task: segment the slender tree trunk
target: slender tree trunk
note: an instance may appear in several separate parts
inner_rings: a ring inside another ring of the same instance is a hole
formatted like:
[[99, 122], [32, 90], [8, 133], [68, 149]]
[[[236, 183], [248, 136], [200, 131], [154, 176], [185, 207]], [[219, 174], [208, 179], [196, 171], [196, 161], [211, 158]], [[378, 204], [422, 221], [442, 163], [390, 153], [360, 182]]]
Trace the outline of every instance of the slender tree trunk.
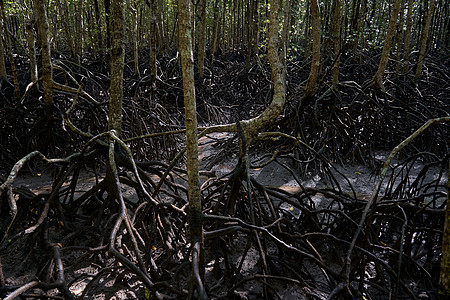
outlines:
[[219, 41], [219, 31], [221, 19], [221, 15], [219, 5], [219, 0], [215, 0], [214, 5], [214, 15], [213, 36], [212, 40], [211, 61], [211, 65], [214, 61], [214, 60], [216, 53], [218, 49]]
[[179, 0], [179, 47], [181, 54], [182, 73], [185, 110], [186, 136], [186, 151], [188, 183], [189, 219], [189, 226], [191, 243], [193, 251], [193, 259], [192, 264], [193, 268], [192, 277], [197, 289], [198, 295], [198, 299], [208, 299], [203, 284], [203, 276], [205, 271], [203, 257], [203, 235], [202, 212], [199, 175], [198, 150], [197, 125], [196, 100], [194, 74], [194, 64], [192, 46], [191, 2], [190, 0]]
[[[335, 6], [333, 22], [333, 34], [334, 54], [334, 58], [333, 75], [332, 84], [335, 89], [339, 81], [340, 56], [341, 48], [341, 29], [342, 17], [341, 0], [335, 0]], [[355, 21], [359, 23], [359, 20]], [[359, 34], [358, 30], [356, 34]]]
[[82, 56], [83, 46], [83, 41], [84, 37], [83, 32], [84, 19], [83, 15], [84, 7], [84, 0], [78, 0], [78, 2], [75, 10], [76, 12], [75, 23], [76, 21], [75, 28], [75, 49], [78, 60], [80, 60]]
[[314, 91], [318, 76], [320, 63], [321, 47], [321, 32], [320, 9], [317, 0], [311, 0], [312, 31], [313, 42], [312, 51], [312, 55], [311, 68], [305, 89], [305, 97], [308, 98], [314, 96]]
[[[358, 47], [362, 42], [364, 39], [364, 30], [365, 26], [366, 8], [367, 4], [366, 0], [362, 0], [360, 3], [361, 6], [359, 12], [356, 27], [356, 40], [353, 46], [353, 59], [356, 61], [358, 51]], [[360, 59], [362, 51], [360, 51]], [[341, 14], [342, 16], [342, 11]]]
[[397, 79], [400, 75], [401, 69], [401, 56], [403, 43], [402, 43], [404, 32], [404, 10], [405, 0], [402, 0], [400, 8], [400, 18], [397, 25], [397, 33], [395, 37], [396, 51], [396, 70], [395, 74]]
[[2, 31], [4, 35], [6, 46], [8, 50], [8, 55], [12, 73], [15, 90], [15, 95], [18, 99], [20, 97], [19, 92], [19, 85], [17, 73], [14, 61], [13, 51], [10, 38], [10, 34], [7, 27], [5, 15], [4, 10], [4, 5], [3, 0], [0, 0], [0, 21], [3, 25], [4, 26], [0, 26], [0, 31], [2, 28]]
[[107, 52], [106, 50], [107, 56], [107, 58], [106, 59], [109, 64], [110, 57], [109, 55], [111, 48], [111, 26], [110, 22], [111, 10], [111, 0], [104, 0], [105, 17], [106, 29], [106, 44]]
[[383, 76], [385, 72], [389, 57], [393, 38], [395, 34], [396, 28], [397, 18], [398, 18], [401, 0], [395, 0], [393, 6], [392, 12], [389, 23], [388, 30], [383, 47], [379, 65], [377, 70], [373, 78], [373, 83], [375, 84], [375, 88], [380, 91], [385, 91], [384, 85], [382, 81]]
[[199, 3], [198, 12], [199, 18], [198, 29], [199, 33], [198, 38], [198, 61], [199, 75], [200, 79], [203, 79], [204, 75], [204, 66], [206, 54], [206, 0], [200, 0]]
[[150, 34], [149, 32], [150, 40], [149, 58], [150, 70], [150, 75], [153, 82], [156, 80], [157, 74], [157, 66], [156, 62], [157, 52], [157, 26], [156, 21], [157, 23], [156, 8], [156, 4], [155, 0], [150, 0], [150, 8], [151, 12], [150, 25]]
[[133, 46], [133, 58], [134, 56], [133, 62], [134, 60], [135, 76], [140, 79], [139, 64], [139, 58], [138, 37], [138, 25], [137, 8], [133, 7], [130, 1], [128, 0], [127, 3], [128, 9], [130, 10], [131, 14], [131, 27], [130, 25], [131, 38]]
[[116, 130], [118, 135], [121, 135], [122, 123], [122, 111], [123, 89], [123, 80], [124, 58], [125, 54], [124, 45], [124, 26], [125, 22], [124, 9], [124, 1], [118, 0], [112, 0], [112, 16], [111, 20], [112, 38], [111, 43], [112, 47], [111, 52], [111, 71], [110, 96], [108, 118], [108, 128], [110, 129]]
[[408, 70], [408, 66], [410, 50], [410, 42], [411, 36], [412, 22], [413, 2], [415, 0], [408, 0], [408, 9], [406, 19], [406, 26], [404, 38], [404, 44], [403, 67], [403, 73], [406, 74]]
[[75, 47], [75, 43], [73, 33], [69, 25], [70, 17], [69, 19], [68, 7], [68, 3], [64, 2], [61, 4], [60, 0], [57, 0], [56, 3], [61, 15], [61, 19], [60, 20], [63, 26], [64, 33], [66, 41], [67, 44], [70, 52], [70, 55], [74, 58], [76, 58], [77, 53]]
[[431, 25], [431, 21], [433, 17], [433, 13], [436, 0], [430, 0], [430, 5], [425, 18], [425, 22], [424, 27], [422, 31], [421, 45], [420, 46], [418, 62], [415, 76], [417, 77], [415, 78], [420, 78], [422, 72], [423, 62], [425, 58], [425, 54], [427, 46], [428, 37], [430, 30]]
[[34, 16], [32, 15], [28, 21], [27, 19], [26, 26], [26, 32], [28, 47], [30, 63], [30, 67], [31, 81], [35, 83], [38, 79], [38, 72], [36, 58], [35, 37], [33, 30], [34, 24]]
[[311, 11], [310, 13], [311, 7], [311, 1], [306, 1], [306, 8], [304, 17], [305, 21], [303, 23], [305, 23], [303, 36], [305, 40], [305, 56], [306, 58], [310, 56], [311, 52], [311, 44], [310, 42], [311, 38], [310, 33], [311, 35]]
[[169, 31], [165, 31], [166, 23], [164, 16], [163, 3], [163, 1], [158, 1], [157, 10], [157, 18], [158, 30], [160, 38], [160, 42], [159, 46], [160, 50], [166, 51], [168, 46], [167, 45], [167, 41], [166, 32], [168, 32]]
[[[4, 45], [2, 40], [0, 37], [0, 80], [5, 80], [7, 79], [7, 75], [5, 59], [5, 54]], [[4, 32], [3, 29], [3, 22], [0, 22], [0, 32]], [[0, 9], [3, 10], [3, 0], [1, 0], [1, 5]], [[2, 18], [1, 16], [0, 14], [0, 18]]]
[[282, 64], [286, 67], [287, 54], [289, 46], [290, 34], [291, 13], [291, 11], [290, 0], [285, 0], [284, 7], [284, 21], [281, 38], [283, 44], [282, 49], [283, 55], [282, 60]]
[[38, 30], [41, 49], [42, 63], [42, 77], [44, 89], [44, 98], [48, 113], [50, 114], [52, 110], [53, 104], [53, 72], [51, 60], [51, 52], [49, 40], [50, 37], [49, 32], [49, 28], [47, 16], [46, 11], [44, 4], [44, 0], [34, 0], [34, 6], [36, 19]]
[[95, 17], [96, 25], [96, 41], [98, 48], [99, 59], [102, 64], [103, 62], [104, 57], [103, 52], [103, 40], [101, 26], [100, 10], [98, 0], [94, 0]]

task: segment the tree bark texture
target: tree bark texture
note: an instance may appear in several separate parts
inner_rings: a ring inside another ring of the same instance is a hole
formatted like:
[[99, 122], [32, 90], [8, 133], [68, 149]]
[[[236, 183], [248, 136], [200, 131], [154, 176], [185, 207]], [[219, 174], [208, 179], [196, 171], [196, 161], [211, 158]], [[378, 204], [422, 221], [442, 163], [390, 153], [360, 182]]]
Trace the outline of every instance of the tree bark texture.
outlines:
[[57, 0], [56, 4], [60, 12], [62, 18], [60, 20], [62, 24], [63, 25], [65, 38], [72, 57], [75, 58], [76, 56], [75, 43], [73, 33], [69, 24], [70, 19], [68, 11], [68, 6], [67, 8], [68, 3], [64, 2], [61, 5], [61, 1]]
[[179, 0], [179, 46], [181, 57], [183, 88], [185, 111], [186, 139], [186, 149], [188, 188], [189, 216], [189, 225], [191, 244], [193, 247], [193, 259], [192, 263], [193, 269], [193, 278], [197, 279], [196, 284], [200, 299], [206, 298], [202, 282], [202, 278], [204, 274], [203, 249], [203, 234], [202, 207], [200, 189], [199, 173], [198, 150], [197, 124], [196, 101], [194, 73], [194, 64], [192, 44], [191, 0]]
[[314, 94], [314, 90], [317, 80], [319, 71], [321, 50], [321, 29], [320, 10], [319, 5], [317, 0], [311, 0], [310, 5], [311, 3], [312, 28], [312, 37], [313, 41], [312, 50], [312, 55], [311, 68], [305, 89], [305, 98], [312, 97]]
[[108, 118], [108, 128], [116, 130], [120, 135], [122, 126], [122, 111], [123, 89], [123, 79], [124, 57], [125, 52], [124, 49], [124, 25], [125, 21], [124, 16], [124, 2], [120, 0], [112, 0], [112, 16], [111, 21], [112, 37], [111, 46], [112, 44], [111, 55], [111, 71], [110, 96]]
[[10, 33], [8, 29], [8, 27], [6, 23], [6, 18], [5, 16], [3, 0], [1, 0], [0, 3], [0, 10], [1, 16], [0, 21], [3, 25], [4, 26], [0, 26], [1, 29], [3, 29], [4, 39], [5, 43], [8, 50], [8, 54], [11, 70], [13, 76], [13, 80], [15, 89], [15, 95], [18, 99], [20, 97], [19, 84], [17, 73], [14, 61], [13, 50], [10, 37]]
[[427, 43], [431, 25], [431, 20], [432, 20], [435, 3], [437, 1], [433, 0], [430, 0], [430, 5], [426, 15], [425, 20], [424, 29], [423, 27], [419, 53], [418, 62], [415, 76], [417, 77], [415, 78], [420, 78], [422, 72], [423, 62], [425, 58], [425, 54], [427, 46]]
[[153, 81], [156, 79], [157, 75], [157, 67], [156, 63], [157, 49], [157, 23], [156, 8], [156, 4], [155, 0], [150, 0], [150, 7], [151, 13], [150, 11], [151, 16], [150, 21], [150, 32], [149, 34], [150, 38], [149, 42], [150, 42], [149, 53], [150, 75]]
[[[333, 22], [333, 33], [334, 55], [333, 76], [332, 83], [335, 89], [339, 81], [340, 54], [341, 50], [341, 27], [342, 17], [341, 0], [335, 0], [335, 6]], [[358, 20], [355, 22], [359, 22]]]
[[403, 61], [403, 65], [402, 70], [403, 68], [403, 73], [407, 73], [410, 50], [410, 41], [411, 37], [412, 21], [413, 1], [414, 0], [408, 0], [408, 9], [406, 19], [406, 26], [404, 38], [404, 50]]
[[44, 98], [47, 108], [51, 108], [53, 105], [53, 72], [51, 60], [51, 53], [49, 39], [50, 38], [48, 21], [46, 11], [44, 4], [44, 0], [34, 0], [34, 6], [39, 36], [39, 40], [41, 48], [42, 62], [42, 77], [44, 89]]
[[201, 80], [204, 76], [204, 66], [206, 54], [206, 0], [200, 0], [199, 3], [198, 11], [199, 15], [198, 32], [199, 32], [198, 37], [198, 60], [199, 76]]
[[[7, 77], [7, 73], [6, 69], [5, 56], [4, 45], [2, 40], [0, 37], [0, 80], [8, 78]], [[3, 22], [1, 22], [0, 25], [0, 32], [3, 32]], [[1, 0], [1, 6], [0, 8], [3, 9], [3, 0]], [[1, 19], [1, 14], [0, 17]]]
[[32, 15], [28, 21], [27, 19], [26, 28], [26, 32], [28, 48], [30, 63], [30, 67], [31, 81], [35, 83], [38, 79], [38, 72], [36, 58], [35, 38], [33, 30], [34, 24], [34, 18]]
[[392, 12], [389, 23], [388, 30], [383, 47], [379, 65], [377, 70], [373, 78], [373, 82], [375, 85], [376, 89], [384, 92], [385, 90], [382, 80], [383, 76], [385, 72], [389, 57], [392, 43], [396, 30], [396, 25], [400, 7], [401, 0], [395, 0], [393, 6]]

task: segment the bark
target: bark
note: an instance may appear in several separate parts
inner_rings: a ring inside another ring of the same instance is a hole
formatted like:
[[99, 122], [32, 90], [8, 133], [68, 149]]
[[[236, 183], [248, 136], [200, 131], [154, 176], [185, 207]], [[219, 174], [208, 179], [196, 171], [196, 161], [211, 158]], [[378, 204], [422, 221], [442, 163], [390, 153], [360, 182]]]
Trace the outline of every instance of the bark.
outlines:
[[112, 17], [111, 21], [112, 37], [111, 46], [112, 44], [111, 55], [111, 71], [110, 94], [108, 117], [108, 128], [118, 131], [117, 132], [120, 136], [122, 125], [122, 111], [123, 89], [123, 80], [124, 58], [125, 54], [124, 47], [124, 25], [125, 21], [124, 10], [124, 3], [120, 0], [112, 0]]
[[390, 53], [393, 38], [395, 34], [396, 28], [397, 18], [398, 18], [401, 0], [395, 0], [393, 6], [392, 12], [389, 23], [388, 30], [383, 47], [379, 65], [377, 70], [373, 78], [373, 82], [377, 90], [384, 92], [385, 90], [382, 80], [384, 74], [386, 69]]
[[157, 49], [157, 27], [156, 4], [155, 0], [150, 0], [151, 19], [150, 20], [150, 34], [149, 32], [150, 40], [150, 54], [149, 52], [150, 75], [153, 82], [156, 79], [157, 75], [157, 67], [156, 63]]
[[440, 289], [439, 290], [439, 294], [444, 297], [450, 297], [450, 204], [449, 206], [450, 200], [450, 167], [449, 170], [447, 186], [447, 201], [445, 219], [443, 236], [442, 247], [442, 254], [440, 276], [439, 285]]
[[424, 27], [422, 31], [421, 43], [420, 48], [418, 62], [416, 72], [416, 78], [420, 78], [422, 72], [423, 62], [425, 58], [425, 54], [427, 46], [427, 43], [431, 25], [431, 20], [432, 20], [435, 3], [437, 1], [433, 0], [430, 0], [430, 5], [425, 18], [425, 22]]
[[410, 51], [410, 42], [411, 36], [412, 22], [413, 2], [413, 0], [408, 0], [408, 10], [406, 18], [406, 26], [404, 38], [404, 43], [403, 68], [403, 73], [407, 74], [408, 68], [409, 57]]
[[78, 0], [75, 17], [75, 37], [76, 35], [75, 44], [75, 49], [77, 58], [80, 59], [82, 55], [83, 47], [83, 37], [84, 39], [83, 30], [83, 24], [84, 20], [83, 16], [84, 4], [84, 0]]
[[198, 150], [197, 125], [196, 100], [194, 74], [194, 65], [192, 45], [192, 30], [190, 0], [179, 0], [179, 47], [181, 56], [183, 87], [185, 111], [186, 137], [186, 150], [188, 185], [189, 217], [189, 226], [191, 243], [193, 246], [193, 260], [192, 258], [193, 275], [199, 296], [198, 299], [207, 299], [207, 297], [202, 282], [203, 276], [205, 271], [203, 257], [203, 235], [202, 212], [199, 175]]
[[306, 40], [305, 43], [305, 57], [309, 57], [311, 53], [310, 54], [311, 50], [310, 48], [311, 46], [310, 42], [311, 38], [310, 36], [311, 30], [310, 31], [311, 23], [311, 12], [310, 14], [311, 7], [311, 3], [312, 2], [308, 1], [306, 3], [306, 9], [304, 19], [306, 19], [303, 23], [304, 25], [305, 23], [303, 36], [304, 36]]
[[6, 22], [5, 24], [6, 19], [5, 17], [3, 0], [0, 0], [0, 23], [4, 24], [0, 27], [0, 29], [3, 33], [3, 35], [5, 39], [6, 47], [8, 50], [8, 55], [12, 73], [15, 90], [15, 95], [18, 99], [20, 97], [18, 77], [14, 61], [13, 51], [10, 38], [10, 34]]
[[211, 65], [214, 61], [214, 60], [216, 53], [218, 49], [219, 39], [219, 31], [221, 16], [219, 5], [219, 0], [215, 0], [214, 7], [214, 15], [213, 36], [212, 40], [211, 61]]
[[96, 42], [98, 46], [97, 52], [98, 50], [99, 58], [100, 62], [103, 63], [103, 40], [101, 26], [100, 10], [98, 0], [94, 0], [95, 17], [96, 25]]
[[[357, 52], [358, 46], [362, 43], [364, 36], [365, 21], [366, 13], [366, 8], [367, 4], [366, 0], [362, 0], [360, 3], [361, 6], [359, 12], [356, 27], [356, 40], [353, 46], [353, 59], [356, 60], [358, 51]], [[361, 55], [362, 51], [360, 51], [360, 61], [361, 59]], [[342, 16], [342, 11], [341, 14]]]
[[287, 54], [289, 46], [290, 34], [291, 13], [290, 0], [285, 0], [284, 7], [284, 20], [282, 32], [282, 42], [283, 46], [282, 49], [283, 55], [282, 64], [286, 67]]
[[63, 2], [63, 6], [62, 6], [60, 1], [58, 0], [57, 1], [56, 3], [62, 17], [61, 21], [63, 26], [65, 38], [67, 44], [70, 51], [71, 56], [74, 58], [76, 57], [75, 42], [73, 37], [73, 33], [68, 23], [70, 19], [69, 16], [68, 9], [67, 7], [68, 3]]
[[334, 54], [334, 58], [333, 75], [332, 84], [335, 89], [339, 81], [340, 54], [341, 50], [341, 25], [342, 17], [341, 0], [335, 0], [335, 6], [333, 22], [333, 34]]
[[268, 58], [271, 69], [271, 79], [273, 90], [273, 97], [271, 103], [263, 113], [255, 118], [241, 122], [247, 145], [249, 148], [256, 138], [260, 130], [269, 125], [277, 118], [282, 111], [285, 103], [286, 88], [285, 83], [285, 65], [283, 65], [283, 60], [280, 56], [279, 52], [281, 43], [280, 44], [279, 31], [279, 17], [281, 9], [281, 4], [282, 0], [272, 0], [270, 3], [270, 11], [268, 35]]
[[440, 48], [440, 54], [444, 54], [446, 50], [447, 52], [449, 47], [448, 46], [450, 42], [450, 38], [449, 34], [450, 28], [450, 10], [449, 6], [446, 6], [445, 9], [442, 25], [442, 30]]
[[167, 49], [167, 40], [165, 32], [168, 32], [168, 30], [165, 31], [166, 23], [164, 18], [163, 1], [158, 1], [157, 10], [157, 22], [159, 37], [160, 42], [159, 45], [161, 50], [162, 48], [165, 52]]
[[256, 55], [256, 50], [258, 49], [254, 47], [256, 42], [257, 18], [255, 7], [257, 5], [256, 0], [249, 0], [247, 8], [247, 18], [246, 22], [247, 32], [247, 52], [245, 70], [246, 74], [249, 71], [251, 62], [254, 62], [254, 58]]
[[[0, 80], [7, 79], [7, 73], [6, 69], [5, 56], [4, 45], [2, 40], [0, 37]], [[0, 22], [0, 32], [3, 32], [3, 22]], [[3, 0], [0, 1], [1, 5], [0, 9], [4, 10], [3, 9]]]
[[[259, 131], [265, 127], [269, 126], [282, 112], [285, 103], [286, 93], [286, 79], [285, 66], [281, 57], [280, 56], [280, 49], [279, 26], [279, 19], [281, 4], [281, 0], [272, 0], [271, 2], [270, 19], [268, 33], [268, 58], [271, 69], [271, 79], [273, 91], [272, 101], [268, 107], [261, 114], [254, 118], [240, 122], [247, 145], [249, 148], [258, 137]], [[203, 134], [214, 132], [237, 132], [238, 130], [236, 123], [209, 127], [203, 131]]]
[[42, 78], [44, 89], [44, 98], [48, 113], [50, 111], [53, 105], [53, 70], [51, 60], [51, 52], [49, 40], [50, 38], [48, 21], [46, 11], [44, 4], [44, 0], [34, 0], [34, 5], [35, 13], [39, 36], [39, 40], [41, 48], [42, 64]]
[[38, 79], [38, 72], [36, 59], [35, 38], [33, 30], [34, 24], [34, 17], [30, 17], [25, 26], [26, 26], [26, 32], [28, 48], [29, 53], [30, 65], [31, 81], [35, 83]]
[[111, 8], [111, 0], [104, 0], [105, 17], [106, 29], [106, 45], [108, 50], [111, 49], [111, 26], [110, 22]]
[[311, 68], [305, 89], [305, 98], [313, 97], [314, 91], [318, 76], [320, 63], [321, 47], [321, 32], [320, 9], [317, 0], [311, 0], [312, 31], [313, 44], [312, 47], [312, 55]]
[[139, 78], [140, 78], [139, 65], [139, 59], [138, 38], [138, 26], [137, 9], [133, 7], [129, 0], [127, 2], [128, 9], [130, 10], [131, 14], [131, 24], [130, 29], [131, 33], [131, 37], [133, 48], [134, 61], [135, 75]]
[[395, 37], [396, 49], [396, 69], [395, 73], [397, 78], [400, 76], [401, 64], [401, 56], [403, 43], [402, 43], [404, 23], [404, 8], [405, 0], [402, 0], [400, 8], [400, 18], [397, 25], [397, 33]]
[[204, 76], [204, 66], [206, 54], [206, 0], [200, 0], [198, 9], [199, 13], [198, 29], [199, 33], [198, 40], [198, 60], [199, 76], [201, 80]]

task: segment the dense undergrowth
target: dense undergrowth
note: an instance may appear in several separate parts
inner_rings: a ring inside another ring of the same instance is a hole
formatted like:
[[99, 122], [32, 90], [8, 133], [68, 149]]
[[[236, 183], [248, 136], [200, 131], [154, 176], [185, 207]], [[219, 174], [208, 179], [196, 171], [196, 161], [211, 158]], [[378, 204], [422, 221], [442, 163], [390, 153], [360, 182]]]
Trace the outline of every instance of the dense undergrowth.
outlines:
[[[257, 142], [251, 157], [277, 154], [273, 158], [289, 157], [291, 164], [285, 166], [301, 189], [294, 193], [260, 184], [239, 166], [227, 176], [219, 177], [209, 170], [202, 170], [206, 263], [205, 285], [210, 297], [220, 299], [282, 299], [291, 289], [299, 299], [324, 299], [342, 295], [345, 299], [436, 298], [441, 244], [449, 160], [449, 125], [445, 123], [432, 126], [406, 146], [390, 169], [382, 192], [374, 194], [376, 204], [364, 216], [367, 200], [341, 185], [346, 176], [336, 170], [335, 164], [362, 164], [379, 173], [382, 163], [376, 154], [392, 149], [430, 119], [449, 116], [450, 56], [430, 55], [422, 79], [416, 81], [411, 73], [403, 74], [387, 73], [385, 82], [386, 92], [380, 93], [367, 84], [375, 71], [379, 52], [365, 54], [356, 60], [350, 55], [342, 55], [340, 84], [333, 90], [329, 84], [330, 61], [323, 62], [323, 75], [313, 99], [303, 99], [302, 91], [308, 75], [309, 58], [291, 56], [287, 65], [287, 103], [283, 113], [268, 130], [285, 133], [280, 139]], [[21, 287], [29, 300], [48, 293], [54, 297], [76, 298], [125, 291], [129, 298], [194, 298], [189, 269], [189, 244], [186, 212], [186, 188], [184, 184], [183, 135], [179, 132], [152, 137], [133, 137], [180, 130], [184, 127], [182, 83], [176, 55], [160, 57], [158, 79], [153, 82], [145, 75], [146, 65], [141, 66], [142, 78], [136, 78], [132, 63], [126, 66], [124, 78], [123, 135], [115, 154], [119, 190], [134, 192], [129, 198], [111, 190], [111, 181], [103, 176], [108, 160], [107, 131], [108, 67], [86, 55], [80, 64], [60, 56], [54, 63], [54, 81], [82, 89], [96, 100], [97, 104], [77, 95], [56, 92], [52, 121], [44, 118], [45, 108], [38, 85], [24, 93], [29, 81], [26, 57], [16, 57], [22, 99], [14, 98], [14, 88], [7, 82], [2, 83], [0, 109], [0, 155], [2, 240], [0, 255], [5, 283], [0, 284], [0, 298]], [[204, 78], [196, 82], [199, 119], [202, 126], [236, 122], [260, 114], [271, 100], [270, 71], [263, 57], [245, 73], [245, 55], [237, 52], [222, 57], [207, 67]], [[8, 200], [8, 173], [15, 175], [24, 164], [20, 174], [52, 173], [51, 191], [37, 192], [15, 186], [11, 191], [17, 210], [14, 221], [10, 219], [12, 202]], [[318, 173], [328, 178], [328, 188], [304, 187], [302, 181]], [[228, 141], [216, 140], [218, 152], [238, 153], [235, 137]], [[77, 192], [84, 172], [95, 178], [87, 191]], [[132, 225], [123, 226], [121, 216], [121, 205], [126, 205]], [[99, 143], [70, 129], [67, 120], [80, 130], [96, 137]], [[61, 159], [50, 161], [42, 156]]]

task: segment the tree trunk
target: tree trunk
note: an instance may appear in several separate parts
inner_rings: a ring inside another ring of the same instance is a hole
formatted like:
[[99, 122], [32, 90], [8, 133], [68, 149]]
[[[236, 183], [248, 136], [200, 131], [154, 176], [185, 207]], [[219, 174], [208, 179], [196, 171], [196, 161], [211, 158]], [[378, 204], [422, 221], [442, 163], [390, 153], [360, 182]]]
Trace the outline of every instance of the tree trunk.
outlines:
[[[356, 40], [353, 46], [353, 60], [356, 61], [357, 55], [358, 46], [361, 44], [364, 39], [364, 30], [365, 26], [366, 10], [367, 2], [366, 0], [362, 0], [360, 3], [360, 8], [358, 16], [356, 27]], [[360, 61], [361, 59], [362, 49], [362, 45], [361, 47], [360, 56]], [[342, 11], [341, 14], [342, 16]]]
[[67, 8], [68, 3], [64, 2], [61, 4], [60, 0], [56, 0], [56, 4], [60, 12], [62, 18], [60, 20], [63, 26], [66, 42], [70, 52], [70, 55], [74, 58], [76, 58], [76, 54], [75, 43], [73, 33], [69, 25], [70, 20], [68, 10], [68, 6]]
[[20, 96], [19, 89], [19, 85], [16, 68], [14, 62], [13, 50], [12, 48], [9, 31], [8, 30], [5, 17], [3, 0], [0, 0], [0, 21], [3, 25], [4, 26], [0, 26], [0, 30], [2, 29], [4, 35], [6, 46], [8, 50], [8, 55], [12, 73], [15, 90], [15, 95], [18, 99]]
[[110, 57], [108, 56], [109, 54], [109, 49], [111, 49], [111, 26], [110, 22], [111, 8], [111, 0], [104, 0], [105, 17], [106, 29], [106, 46], [107, 50], [106, 53], [108, 53], [107, 56], [107, 61], [109, 62]]
[[204, 67], [206, 52], [206, 0], [200, 0], [199, 3], [198, 12], [199, 16], [198, 31], [199, 32], [198, 37], [198, 63], [199, 75], [200, 79], [203, 79], [204, 75]]
[[98, 0], [94, 0], [95, 17], [96, 25], [96, 42], [98, 47], [97, 51], [98, 51], [100, 63], [104, 64], [103, 63], [103, 40], [101, 26], [101, 22], [99, 5]]
[[271, 79], [273, 90], [273, 95], [271, 103], [262, 114], [252, 119], [241, 122], [246, 141], [247, 147], [251, 146], [261, 129], [271, 124], [279, 115], [282, 111], [285, 103], [286, 90], [285, 75], [285, 65], [283, 65], [283, 60], [280, 56], [280, 44], [281, 46], [279, 35], [279, 17], [281, 9], [281, 0], [272, 0], [270, 3], [271, 7], [269, 20], [268, 39], [268, 58], [271, 69]]
[[191, 0], [179, 0], [179, 47], [181, 55], [182, 73], [185, 110], [186, 138], [186, 150], [188, 185], [189, 217], [189, 225], [191, 244], [193, 248], [193, 253], [199, 254], [192, 256], [198, 259], [192, 259], [193, 273], [193, 279], [197, 288], [198, 295], [198, 299], [208, 299], [203, 286], [203, 276], [205, 271], [203, 257], [203, 238], [202, 211], [200, 189], [198, 154], [197, 121], [193, 55], [192, 46]]
[[[335, 6], [333, 22], [333, 36], [334, 52], [334, 56], [333, 77], [332, 82], [333, 88], [336, 88], [339, 81], [340, 54], [341, 50], [341, 27], [342, 17], [341, 0], [335, 0]], [[359, 23], [359, 20], [355, 21]]]
[[76, 36], [75, 43], [75, 48], [77, 59], [80, 60], [82, 56], [83, 46], [83, 41], [84, 37], [83, 32], [83, 24], [84, 20], [83, 16], [84, 4], [84, 0], [78, 0], [75, 11], [76, 11], [75, 16], [75, 38]]
[[403, 67], [403, 73], [406, 74], [408, 70], [408, 66], [410, 50], [410, 41], [411, 37], [412, 21], [413, 1], [414, 0], [408, 0], [408, 10], [406, 18], [406, 26], [404, 38], [404, 44]]
[[26, 26], [26, 32], [28, 47], [30, 63], [31, 80], [34, 84], [38, 79], [38, 72], [36, 59], [35, 38], [33, 30], [34, 26], [34, 18], [32, 15], [28, 21], [27, 19]]
[[397, 18], [398, 18], [401, 0], [395, 0], [393, 6], [392, 12], [389, 23], [388, 30], [383, 47], [379, 65], [377, 70], [373, 78], [373, 83], [375, 84], [375, 88], [380, 91], [384, 92], [385, 90], [384, 85], [382, 81], [382, 78], [385, 72], [389, 57], [393, 38], [395, 34], [396, 28]]
[[157, 22], [159, 41], [160, 39], [159, 48], [161, 50], [166, 51], [168, 46], [167, 45], [167, 41], [166, 32], [168, 32], [168, 30], [165, 31], [166, 23], [164, 16], [163, 3], [163, 1], [158, 1], [157, 10]]
[[[2, 40], [0, 37], [0, 80], [6, 80], [7, 78], [7, 73], [6, 69], [5, 56], [4, 45]], [[3, 32], [3, 22], [0, 22], [0, 32]], [[0, 9], [4, 10], [3, 9], [3, 0], [1, 0], [1, 5]], [[0, 17], [1, 19], [1, 14]]]
[[396, 69], [395, 73], [397, 79], [400, 75], [401, 71], [401, 56], [403, 43], [402, 43], [404, 32], [404, 10], [405, 0], [402, 0], [400, 8], [400, 18], [397, 25], [397, 33], [395, 37], [396, 51]]
[[153, 83], [156, 80], [157, 74], [156, 55], [157, 57], [157, 27], [156, 20], [157, 22], [156, 9], [156, 4], [155, 0], [150, 0], [150, 8], [151, 12], [150, 23], [150, 34], [149, 32], [150, 40], [149, 58], [150, 70], [150, 75]]
[[130, 27], [131, 39], [133, 46], [133, 58], [134, 56], [133, 62], [134, 60], [135, 76], [140, 79], [139, 64], [139, 59], [138, 38], [138, 23], [137, 12], [137, 8], [133, 7], [129, 0], [128, 0], [127, 5], [131, 13], [131, 25]]
[[425, 54], [427, 46], [428, 36], [430, 31], [432, 16], [433, 18], [433, 13], [435, 4], [435, 0], [430, 0], [430, 5], [425, 18], [425, 22], [424, 27], [422, 31], [422, 35], [420, 48], [418, 62], [415, 76], [417, 77], [415, 78], [420, 78], [422, 72], [423, 62], [425, 58]]
[[290, 0], [285, 0], [284, 7], [284, 20], [281, 39], [283, 44], [282, 50], [283, 54], [282, 60], [282, 64], [286, 67], [287, 54], [289, 46], [290, 34], [291, 13], [291, 11]]
[[219, 39], [219, 32], [221, 16], [219, 5], [219, 0], [215, 0], [214, 5], [214, 14], [213, 35], [212, 41], [211, 60], [211, 65], [214, 61], [214, 60], [216, 53], [218, 49]]
[[256, 42], [257, 31], [257, 20], [258, 16], [254, 13], [257, 13], [257, 10], [255, 10], [255, 6], [257, 5], [256, 0], [249, 0], [247, 8], [247, 18], [246, 22], [247, 32], [247, 52], [245, 70], [246, 74], [249, 71], [251, 63], [254, 62], [254, 58], [257, 54], [256, 52], [257, 48], [254, 47]]
[[321, 30], [320, 9], [317, 0], [311, 0], [312, 31], [313, 44], [312, 47], [312, 55], [311, 68], [305, 89], [304, 97], [308, 98], [313, 96], [315, 92], [314, 91], [318, 76], [320, 63], [321, 47]]
[[120, 0], [112, 0], [112, 7], [111, 30], [112, 28], [111, 69], [110, 96], [108, 118], [108, 129], [116, 130], [118, 135], [121, 135], [122, 123], [122, 111], [123, 89], [123, 80], [124, 58], [125, 54], [124, 47], [124, 26], [125, 22], [124, 11], [124, 2]]
[[46, 11], [44, 4], [44, 0], [34, 0], [34, 5], [36, 20], [37, 24], [42, 55], [42, 78], [44, 89], [44, 98], [48, 113], [50, 114], [52, 109], [53, 103], [53, 72], [51, 60], [51, 53], [49, 39], [50, 38], [48, 21]]

